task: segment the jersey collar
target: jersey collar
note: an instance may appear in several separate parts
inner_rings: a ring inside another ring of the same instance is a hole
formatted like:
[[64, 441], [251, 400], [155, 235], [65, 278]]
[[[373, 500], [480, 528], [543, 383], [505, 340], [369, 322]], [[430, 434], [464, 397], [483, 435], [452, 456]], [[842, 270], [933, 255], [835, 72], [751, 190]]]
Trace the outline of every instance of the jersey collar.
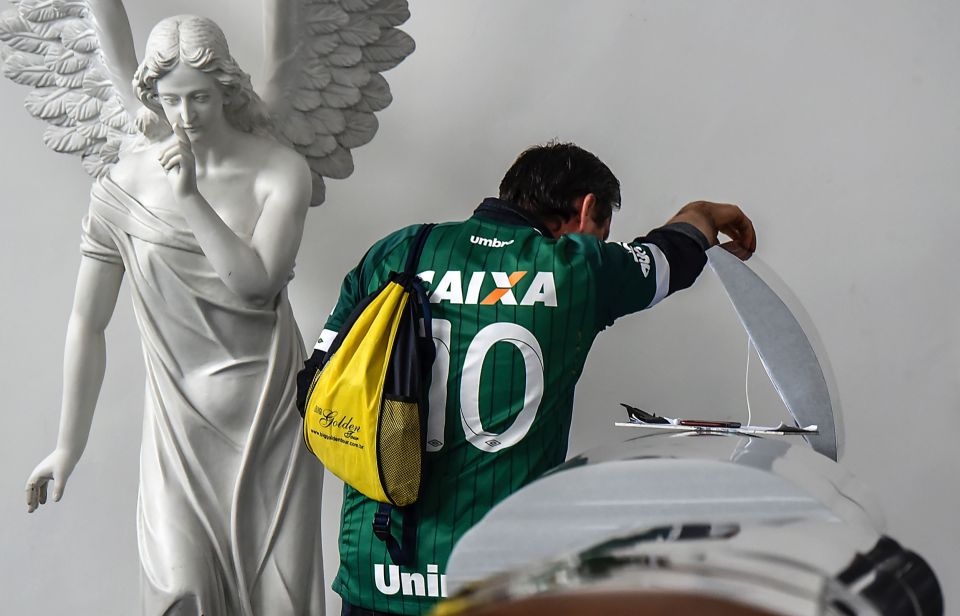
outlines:
[[496, 222], [531, 227], [544, 237], [553, 238], [552, 234], [538, 217], [514, 204], [497, 198], [489, 197], [484, 199], [474, 212], [473, 217]]

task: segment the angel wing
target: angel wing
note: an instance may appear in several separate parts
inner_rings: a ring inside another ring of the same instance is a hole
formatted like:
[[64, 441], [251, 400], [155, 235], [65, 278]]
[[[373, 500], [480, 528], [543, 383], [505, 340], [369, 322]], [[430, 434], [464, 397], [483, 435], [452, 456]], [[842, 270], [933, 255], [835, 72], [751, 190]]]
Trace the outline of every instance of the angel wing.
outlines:
[[43, 142], [54, 151], [82, 156], [83, 168], [92, 176], [99, 176], [117, 160], [124, 140], [136, 133], [132, 118], [140, 104], [134, 96], [131, 83], [137, 65], [129, 23], [121, 0], [10, 0], [14, 7], [0, 14], [0, 57], [3, 75], [16, 82], [33, 88], [24, 103], [30, 114], [49, 123], [43, 135]]
[[265, 89], [261, 96], [272, 113], [278, 138], [305, 156], [312, 170], [314, 182], [313, 205], [322, 203], [325, 192], [323, 177], [341, 179], [353, 173], [353, 161], [350, 150], [371, 141], [377, 130], [378, 122], [374, 112], [384, 109], [392, 100], [388, 84], [381, 73], [397, 65], [414, 50], [414, 40], [397, 27], [410, 17], [407, 0], [265, 0]]

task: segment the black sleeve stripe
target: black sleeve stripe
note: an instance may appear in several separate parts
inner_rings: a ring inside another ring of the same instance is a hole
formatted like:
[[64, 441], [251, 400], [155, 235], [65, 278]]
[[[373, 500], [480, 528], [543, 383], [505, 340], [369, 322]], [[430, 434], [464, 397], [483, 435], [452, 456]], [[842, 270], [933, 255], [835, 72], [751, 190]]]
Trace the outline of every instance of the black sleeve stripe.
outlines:
[[637, 238], [634, 242], [653, 244], [659, 248], [669, 263], [670, 279], [668, 295], [691, 286], [705, 266], [707, 259], [705, 253], [710, 246], [706, 237], [695, 227], [688, 223], [672, 223], [653, 230], [645, 236]]

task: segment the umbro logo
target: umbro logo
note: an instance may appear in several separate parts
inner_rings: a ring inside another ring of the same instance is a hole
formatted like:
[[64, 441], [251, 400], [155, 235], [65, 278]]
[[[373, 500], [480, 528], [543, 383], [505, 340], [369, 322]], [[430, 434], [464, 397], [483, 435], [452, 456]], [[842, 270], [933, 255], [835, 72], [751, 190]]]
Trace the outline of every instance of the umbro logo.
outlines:
[[498, 248], [510, 245], [515, 242], [514, 240], [502, 241], [496, 238], [490, 239], [471, 235], [470, 239], [471, 243], [487, 247]]

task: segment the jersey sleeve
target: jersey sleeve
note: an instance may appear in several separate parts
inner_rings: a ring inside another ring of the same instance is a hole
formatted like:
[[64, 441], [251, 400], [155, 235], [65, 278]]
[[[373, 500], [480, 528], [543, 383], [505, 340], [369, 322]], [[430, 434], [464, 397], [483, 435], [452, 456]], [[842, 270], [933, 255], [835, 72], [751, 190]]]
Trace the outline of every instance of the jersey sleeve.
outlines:
[[391, 234], [375, 243], [364, 255], [356, 267], [346, 274], [342, 282], [337, 303], [331, 313], [318, 340], [316, 348], [326, 351], [341, 328], [361, 300], [384, 283], [390, 271], [401, 271], [404, 265], [407, 251], [410, 243], [421, 225], [412, 225]]
[[367, 252], [356, 267], [346, 274], [341, 285], [338, 300], [315, 344], [312, 354], [306, 361], [303, 368], [297, 375], [297, 406], [301, 416], [304, 414], [307, 395], [318, 370], [323, 366], [327, 353], [342, 327], [359, 303], [385, 280], [387, 272], [403, 266], [395, 264], [406, 254], [406, 247], [420, 225], [414, 225], [396, 232], [377, 242]]
[[296, 402], [300, 415], [304, 417], [307, 398], [316, 374], [324, 364], [325, 357], [341, 326], [353, 309], [363, 296], [360, 292], [360, 280], [364, 259], [360, 264], [346, 275], [341, 285], [340, 294], [336, 305], [328, 318], [309, 358], [305, 361], [303, 369], [297, 373], [297, 398]]
[[674, 223], [655, 229], [646, 235], [629, 242], [617, 243], [600, 243], [598, 316], [600, 328], [607, 327], [619, 317], [651, 307], [673, 292], [689, 287], [696, 279], [706, 263], [705, 251], [710, 245], [701, 232], [688, 223]]

